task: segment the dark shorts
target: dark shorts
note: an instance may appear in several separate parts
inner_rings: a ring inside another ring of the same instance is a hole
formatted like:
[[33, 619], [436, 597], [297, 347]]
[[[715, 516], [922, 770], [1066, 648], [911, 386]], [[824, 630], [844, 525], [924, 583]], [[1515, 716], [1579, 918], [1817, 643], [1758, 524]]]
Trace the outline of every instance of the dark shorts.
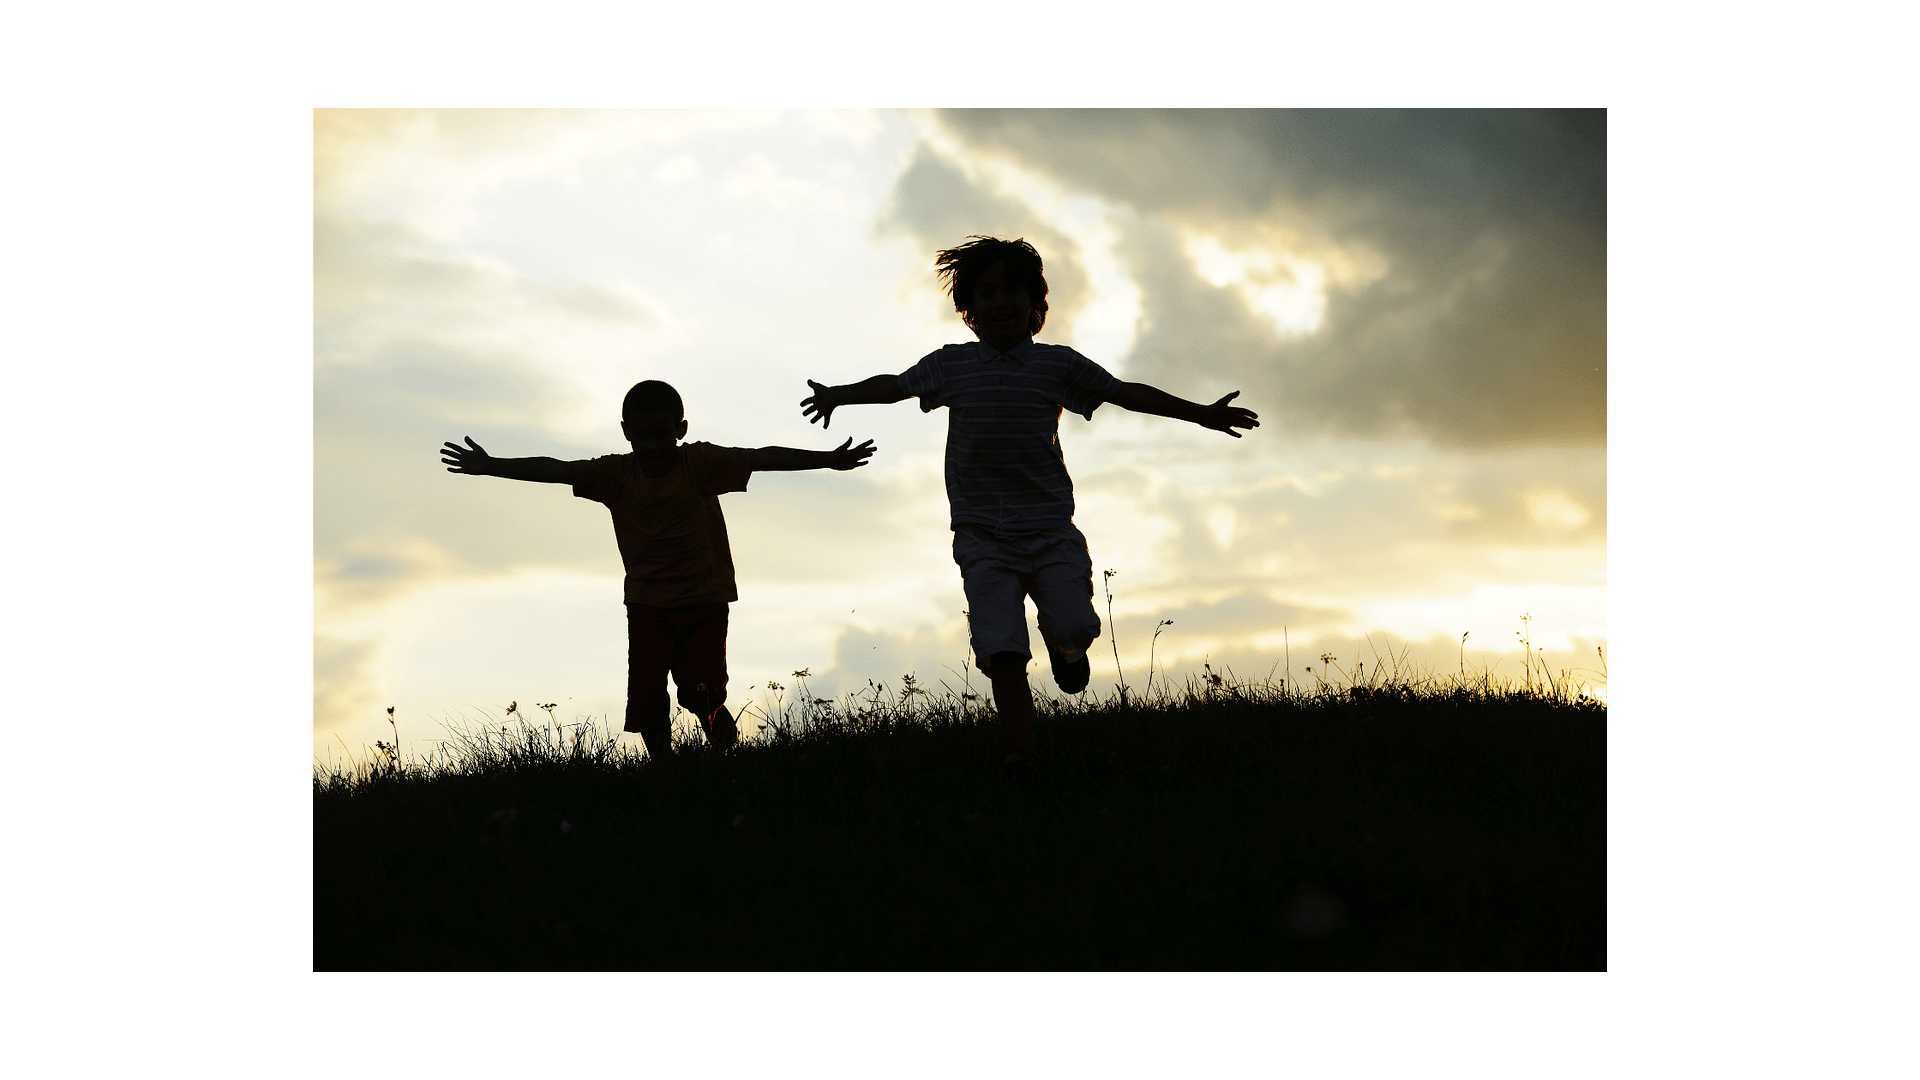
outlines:
[[667, 732], [671, 724], [671, 702], [667, 690], [667, 677], [671, 673], [680, 705], [706, 722], [725, 704], [727, 687], [726, 646], [729, 606], [725, 602], [682, 608], [661, 608], [628, 603], [629, 643], [629, 670], [625, 730], [650, 736]]
[[1091, 560], [1084, 535], [1072, 526], [1028, 534], [996, 536], [991, 529], [963, 524], [954, 528], [954, 558], [961, 570], [968, 603], [971, 643], [977, 659], [1009, 651], [1031, 658], [1024, 599], [1033, 598], [1040, 632], [1057, 647], [1082, 651], [1100, 634], [1101, 624], [1092, 602]]

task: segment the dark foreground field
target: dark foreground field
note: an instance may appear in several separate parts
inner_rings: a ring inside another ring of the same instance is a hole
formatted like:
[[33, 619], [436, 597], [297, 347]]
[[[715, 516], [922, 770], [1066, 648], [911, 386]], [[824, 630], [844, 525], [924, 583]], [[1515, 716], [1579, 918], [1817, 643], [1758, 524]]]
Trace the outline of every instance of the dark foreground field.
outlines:
[[1045, 774], [1031, 785], [1001, 775], [997, 719], [968, 702], [879, 694], [815, 712], [795, 734], [719, 755], [698, 749], [660, 767], [608, 749], [586, 728], [564, 736], [524, 723], [481, 743], [477, 732], [432, 764], [317, 774], [314, 811], [314, 967], [318, 969], [1603, 969], [1606, 965], [1605, 706], [1572, 694], [1449, 682], [1286, 695], [1270, 687], [1210, 688], [1203, 682], [1156, 704], [1041, 708]]

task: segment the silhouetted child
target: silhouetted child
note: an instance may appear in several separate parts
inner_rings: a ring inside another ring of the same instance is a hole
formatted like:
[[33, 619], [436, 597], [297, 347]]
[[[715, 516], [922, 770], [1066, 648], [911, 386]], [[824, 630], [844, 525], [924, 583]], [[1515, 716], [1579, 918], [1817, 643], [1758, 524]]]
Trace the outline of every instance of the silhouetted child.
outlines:
[[978, 666], [991, 679], [995, 703], [1014, 751], [1007, 763], [1025, 771], [1036, 750], [1026, 666], [1031, 656], [1023, 598], [1032, 596], [1056, 683], [1068, 694], [1085, 690], [1091, 672], [1086, 650], [1102, 628], [1093, 604], [1092, 566], [1085, 537], [1073, 526], [1074, 496], [1057, 435], [1062, 408], [1088, 418], [1102, 402], [1191, 422], [1239, 438], [1236, 428], [1258, 427], [1256, 413], [1229, 405], [1237, 391], [1208, 406], [1180, 399], [1143, 383], [1125, 383], [1072, 349], [1031, 340], [1045, 323], [1047, 289], [1041, 256], [1028, 242], [977, 236], [936, 256], [937, 273], [978, 341], [944, 346], [905, 371], [832, 387], [808, 380], [814, 393], [802, 401], [803, 414], [826, 425], [840, 405], [895, 402], [917, 395], [922, 411], [950, 407], [944, 471], [954, 537], [953, 556], [961, 571], [969, 612], [971, 642]]
[[659, 760], [671, 753], [671, 703], [665, 686], [671, 671], [680, 705], [699, 717], [712, 745], [725, 748], [737, 742], [737, 725], [725, 702], [728, 677], [724, 660], [729, 604], [739, 598], [719, 494], [746, 490], [751, 472], [829, 468], [843, 471], [862, 466], [875, 450], [871, 440], [853, 448], [851, 438], [833, 451], [811, 451], [772, 446], [746, 450], [698, 442], [676, 445], [688, 430], [680, 395], [665, 382], [650, 380], [636, 384], [624, 398], [621, 427], [634, 452], [569, 462], [547, 457], [495, 459], [469, 437], [465, 448], [449, 442], [441, 451], [450, 472], [572, 485], [574, 494], [608, 506], [626, 573], [624, 591], [629, 627], [628, 690], [624, 730], [642, 735], [650, 755]]

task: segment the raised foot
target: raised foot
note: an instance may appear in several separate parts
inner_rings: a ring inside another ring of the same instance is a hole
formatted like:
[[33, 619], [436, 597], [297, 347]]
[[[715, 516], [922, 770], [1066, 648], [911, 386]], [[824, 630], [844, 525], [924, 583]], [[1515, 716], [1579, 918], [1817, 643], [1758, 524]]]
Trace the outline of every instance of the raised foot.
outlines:
[[1077, 694], [1085, 690], [1090, 679], [1090, 661], [1085, 650], [1056, 650], [1049, 642], [1048, 649], [1054, 680], [1064, 693]]

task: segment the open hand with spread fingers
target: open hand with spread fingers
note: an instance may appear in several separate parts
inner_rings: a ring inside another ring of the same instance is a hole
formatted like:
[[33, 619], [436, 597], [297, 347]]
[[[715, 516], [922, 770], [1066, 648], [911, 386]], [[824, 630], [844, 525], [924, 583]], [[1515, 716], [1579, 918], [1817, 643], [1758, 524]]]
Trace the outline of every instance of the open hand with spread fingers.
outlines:
[[875, 443], [870, 439], [856, 447], [852, 446], [852, 441], [849, 437], [840, 447], [828, 452], [831, 456], [832, 462], [828, 467], [838, 471], [845, 471], [865, 465], [875, 451]]
[[1235, 438], [1243, 437], [1234, 428], [1252, 429], [1259, 426], [1257, 414], [1244, 408], [1233, 407], [1228, 404], [1241, 393], [1236, 391], [1226, 395], [1214, 403], [1206, 407], [1201, 422], [1201, 426], [1224, 432]]
[[466, 437], [467, 446], [464, 448], [452, 442], [446, 442], [441, 450], [443, 464], [447, 464], [449, 472], [476, 475], [489, 475], [492, 460], [489, 454], [470, 437]]
[[808, 384], [814, 393], [801, 401], [802, 411], [810, 423], [819, 421], [825, 429], [830, 427], [831, 415], [839, 403], [833, 398], [829, 387], [809, 379]]

